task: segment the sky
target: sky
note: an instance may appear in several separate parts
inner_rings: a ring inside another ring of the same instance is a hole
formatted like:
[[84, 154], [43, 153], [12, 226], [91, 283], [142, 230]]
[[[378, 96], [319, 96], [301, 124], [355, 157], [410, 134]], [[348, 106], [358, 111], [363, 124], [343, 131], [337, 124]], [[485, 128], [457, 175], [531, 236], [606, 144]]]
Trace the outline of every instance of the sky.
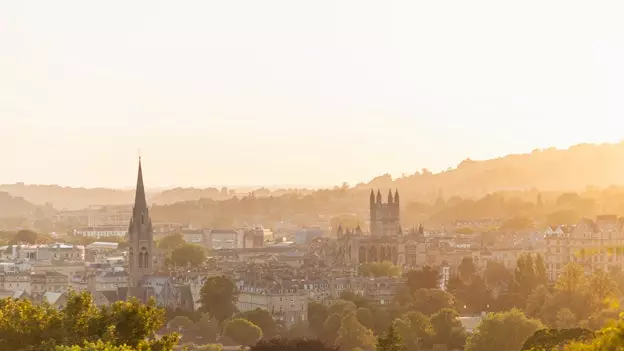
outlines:
[[324, 186], [365, 181], [387, 172], [398, 177], [423, 168], [438, 171], [455, 166], [466, 158], [483, 159], [554, 146], [561, 148], [584, 142], [619, 142], [624, 136], [624, 1], [407, 1], [325, 0], [131, 1], [0, 1], [0, 183], [56, 184], [91, 187], [126, 187], [135, 184], [137, 156], [142, 155], [146, 187], [230, 185], [263, 185]]

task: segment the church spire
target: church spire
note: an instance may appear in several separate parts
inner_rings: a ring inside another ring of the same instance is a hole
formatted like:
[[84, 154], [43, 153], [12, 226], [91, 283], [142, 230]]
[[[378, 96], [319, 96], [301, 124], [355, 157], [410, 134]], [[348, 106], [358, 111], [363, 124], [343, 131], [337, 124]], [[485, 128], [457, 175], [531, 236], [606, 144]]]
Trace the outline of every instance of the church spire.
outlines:
[[391, 205], [392, 205], [393, 201], [393, 197], [391, 189], [390, 189], [388, 193], [388, 204]]
[[139, 157], [139, 165], [138, 169], [137, 182], [133, 212], [128, 231], [129, 247], [129, 287], [139, 287], [143, 278], [153, 273], [154, 254], [153, 256], [153, 234], [152, 225], [147, 204], [142, 172], [142, 167], [141, 160]]
[[379, 204], [383, 203], [382, 202], [382, 198], [379, 188], [377, 194], [376, 198], [376, 202]]
[[147, 208], [147, 205], [145, 192], [143, 179], [142, 170], [141, 158], [139, 156], [139, 164], [137, 180], [136, 192], [135, 196], [134, 209], [141, 211]]

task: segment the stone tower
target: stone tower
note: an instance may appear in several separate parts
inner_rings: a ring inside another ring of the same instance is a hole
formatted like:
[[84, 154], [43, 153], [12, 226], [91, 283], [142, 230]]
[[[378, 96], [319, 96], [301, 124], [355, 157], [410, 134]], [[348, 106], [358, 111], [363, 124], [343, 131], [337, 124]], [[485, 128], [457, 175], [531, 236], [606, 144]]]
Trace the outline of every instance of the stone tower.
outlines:
[[134, 207], [128, 230], [129, 250], [129, 283], [130, 287], [139, 287], [143, 278], [153, 273], [153, 236], [152, 225], [146, 200], [142, 171], [141, 161], [139, 158], [139, 165]]
[[387, 203], [383, 203], [381, 193], [378, 189], [376, 197], [373, 190], [371, 190], [370, 199], [370, 218], [371, 236], [394, 236], [401, 235], [400, 215], [400, 200], [398, 191], [397, 189], [394, 195], [389, 190]]

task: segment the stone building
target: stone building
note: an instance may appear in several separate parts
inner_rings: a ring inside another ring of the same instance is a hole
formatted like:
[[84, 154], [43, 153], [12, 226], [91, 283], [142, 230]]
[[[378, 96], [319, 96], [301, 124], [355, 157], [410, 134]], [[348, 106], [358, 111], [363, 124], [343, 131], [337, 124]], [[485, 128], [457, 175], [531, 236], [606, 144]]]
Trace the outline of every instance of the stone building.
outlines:
[[343, 262], [349, 265], [353, 265], [376, 262], [390, 261], [395, 264], [404, 265], [406, 262], [406, 255], [405, 244], [407, 240], [402, 230], [400, 220], [400, 201], [398, 189], [394, 195], [389, 191], [387, 203], [383, 203], [381, 193], [378, 189], [376, 196], [373, 190], [371, 190], [370, 199], [370, 235], [365, 235], [359, 226], [354, 230], [345, 230], [340, 226], [337, 233], [338, 242], [341, 247], [341, 254]]
[[598, 269], [607, 269], [611, 267], [617, 267], [624, 268], [624, 251], [622, 247], [624, 243], [624, 220], [614, 215], [602, 215], [597, 217], [595, 221], [590, 219], [583, 219], [575, 226], [567, 227], [548, 228], [545, 233], [546, 246], [544, 258], [547, 274], [551, 280], [556, 280], [567, 263], [574, 262], [582, 264], [588, 273]]

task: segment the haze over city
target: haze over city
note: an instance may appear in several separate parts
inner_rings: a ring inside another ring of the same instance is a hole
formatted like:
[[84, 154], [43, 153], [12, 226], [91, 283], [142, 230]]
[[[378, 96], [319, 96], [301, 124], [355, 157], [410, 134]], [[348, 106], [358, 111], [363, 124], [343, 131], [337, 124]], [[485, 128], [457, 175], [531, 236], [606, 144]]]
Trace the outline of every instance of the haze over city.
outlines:
[[621, 2], [533, 1], [514, 3], [497, 1], [445, 2], [389, 1], [317, 1], [310, 3], [287, 1], [168, 2], [148, 1], [94, 3], [81, 1], [28, 2], [18, 1], [0, 3], [0, 157], [2, 161], [1, 183], [55, 184], [94, 187], [131, 187], [139, 148], [149, 172], [148, 186], [267, 185], [327, 186], [366, 181], [385, 172], [397, 176], [423, 168], [438, 172], [468, 159], [484, 159], [554, 146], [563, 147], [585, 142], [616, 142], [622, 139], [624, 78], [624, 27]]
[[624, 351], [624, 10], [624, 1], [582, 1], [260, 0], [0, 1], [0, 351]]

